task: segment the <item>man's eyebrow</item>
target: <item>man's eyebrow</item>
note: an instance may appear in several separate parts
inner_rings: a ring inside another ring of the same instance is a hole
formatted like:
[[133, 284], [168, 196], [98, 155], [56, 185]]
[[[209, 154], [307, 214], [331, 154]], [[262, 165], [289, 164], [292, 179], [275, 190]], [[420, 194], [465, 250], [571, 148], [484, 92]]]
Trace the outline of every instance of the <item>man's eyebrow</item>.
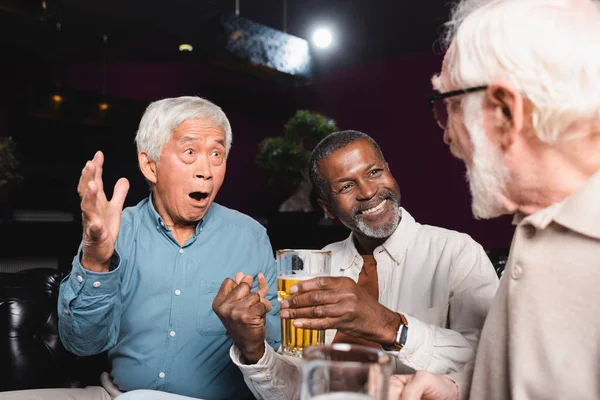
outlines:
[[179, 144], [182, 145], [184, 145], [194, 141], [197, 139], [197, 136], [187, 135], [185, 136], [179, 140]]

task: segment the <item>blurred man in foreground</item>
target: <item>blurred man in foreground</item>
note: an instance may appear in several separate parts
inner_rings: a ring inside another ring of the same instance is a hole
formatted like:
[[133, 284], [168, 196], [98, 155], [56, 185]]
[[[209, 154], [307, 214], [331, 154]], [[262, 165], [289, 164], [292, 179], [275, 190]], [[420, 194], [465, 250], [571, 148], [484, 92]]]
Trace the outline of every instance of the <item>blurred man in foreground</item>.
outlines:
[[444, 130], [444, 139], [453, 154], [465, 162], [473, 199], [473, 213], [478, 218], [492, 218], [502, 214], [515, 214], [516, 229], [506, 270], [484, 326], [471, 380], [469, 367], [462, 373], [446, 376], [424, 373], [394, 378], [395, 396], [404, 399], [454, 399], [458, 397], [476, 399], [600, 399], [600, 325], [597, 306], [600, 301], [600, 113], [600, 14], [598, 2], [587, 0], [517, 0], [465, 1], [459, 3], [449, 23], [448, 50], [439, 75], [432, 79], [437, 92], [432, 99], [438, 122]]

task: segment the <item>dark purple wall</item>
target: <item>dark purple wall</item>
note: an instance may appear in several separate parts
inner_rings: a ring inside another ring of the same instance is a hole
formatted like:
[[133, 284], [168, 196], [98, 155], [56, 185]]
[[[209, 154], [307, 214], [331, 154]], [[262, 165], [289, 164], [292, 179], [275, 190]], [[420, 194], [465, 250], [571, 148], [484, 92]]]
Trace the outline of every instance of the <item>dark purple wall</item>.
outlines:
[[[160, 98], [195, 94], [206, 97], [220, 105], [230, 117], [234, 133], [234, 145], [228, 165], [227, 179], [216, 201], [254, 216], [265, 215], [273, 205], [269, 204], [262, 173], [254, 161], [258, 143], [267, 136], [282, 135], [284, 122], [300, 107], [322, 112], [337, 120], [340, 128], [360, 130], [370, 134], [379, 143], [402, 190], [403, 205], [421, 222], [457, 230], [470, 234], [486, 248], [509, 247], [513, 229], [508, 217], [483, 222], [473, 220], [470, 211], [470, 201], [462, 162], [453, 159], [442, 141], [442, 133], [433, 120], [423, 97], [431, 90], [429, 79], [442, 62], [440, 57], [423, 54], [333, 74], [317, 81], [312, 86], [292, 89], [284, 89], [265, 81], [205, 64], [111, 64], [107, 71], [107, 95], [119, 98], [137, 100], [141, 106], [120, 126], [90, 129], [89, 134], [73, 126], [49, 124], [43, 121], [25, 127], [20, 120], [28, 115], [19, 115], [18, 123], [4, 124], [23, 130], [21, 137], [28, 147], [43, 143], [44, 149], [37, 152], [28, 150], [32, 162], [36, 159], [41, 167], [53, 162], [55, 167], [30, 172], [40, 174], [53, 172], [53, 176], [43, 179], [55, 195], [64, 192], [65, 202], [57, 199], [56, 203], [77, 207], [75, 184], [84, 162], [100, 145], [108, 149], [106, 175], [110, 187], [119, 176], [124, 175], [135, 181], [127, 201], [133, 203], [148, 193], [143, 178], [136, 168], [133, 141], [136, 125], [146, 103]], [[60, 86], [99, 93], [102, 89], [102, 70], [96, 65], [78, 65], [65, 69], [58, 79]], [[35, 86], [26, 76], [20, 82], [17, 70], [12, 76], [12, 87]], [[42, 135], [39, 131], [51, 126], [57, 126]], [[16, 103], [12, 103], [13, 110], [22, 108]], [[0, 134], [8, 134], [0, 125]]]
[[442, 132], [433, 120], [431, 111], [423, 98], [431, 91], [430, 78], [440, 69], [442, 57], [424, 54], [400, 59], [332, 75], [311, 87], [296, 92], [299, 106], [318, 110], [337, 120], [340, 128], [359, 130], [369, 134], [379, 143], [402, 192], [402, 204], [418, 221], [464, 232], [470, 234], [486, 248], [509, 247], [513, 231], [510, 216], [490, 221], [477, 221], [472, 217], [470, 209], [470, 195], [464, 178], [465, 170], [463, 163], [452, 157], [442, 139]]

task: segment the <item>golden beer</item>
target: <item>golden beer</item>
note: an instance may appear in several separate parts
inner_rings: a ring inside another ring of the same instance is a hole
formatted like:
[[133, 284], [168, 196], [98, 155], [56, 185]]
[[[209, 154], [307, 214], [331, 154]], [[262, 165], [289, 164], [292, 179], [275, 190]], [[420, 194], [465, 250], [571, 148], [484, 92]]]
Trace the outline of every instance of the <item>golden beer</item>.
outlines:
[[[283, 354], [300, 357], [302, 353], [303, 348], [314, 345], [320, 345], [324, 344], [325, 336], [325, 330], [308, 329], [298, 328], [293, 325], [294, 319], [281, 319], [282, 343], [282, 348]], [[317, 276], [304, 276], [300, 277], [292, 275], [278, 277], [278, 299], [280, 302], [290, 297], [289, 288], [293, 285], [300, 281], [314, 278]]]

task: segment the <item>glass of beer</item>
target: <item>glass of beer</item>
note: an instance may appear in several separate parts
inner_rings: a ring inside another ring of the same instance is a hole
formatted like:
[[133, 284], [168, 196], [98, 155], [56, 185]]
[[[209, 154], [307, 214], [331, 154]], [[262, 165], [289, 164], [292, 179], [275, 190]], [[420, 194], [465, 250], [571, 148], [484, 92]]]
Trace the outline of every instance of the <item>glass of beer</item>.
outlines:
[[[290, 297], [289, 288], [300, 281], [310, 279], [321, 276], [329, 276], [331, 271], [331, 251], [313, 250], [298, 250], [286, 249], [277, 251], [278, 295], [278, 299], [280, 302]], [[291, 356], [301, 357], [303, 349], [308, 346], [324, 344], [325, 336], [325, 330], [305, 329], [293, 327], [294, 319], [285, 319], [281, 318], [282, 344], [282, 353]]]
[[301, 391], [300, 400], [387, 400], [389, 388], [389, 379], [392, 373], [392, 359], [384, 350], [377, 348], [353, 344], [336, 343], [336, 344], [309, 347], [304, 349], [303, 356]]

